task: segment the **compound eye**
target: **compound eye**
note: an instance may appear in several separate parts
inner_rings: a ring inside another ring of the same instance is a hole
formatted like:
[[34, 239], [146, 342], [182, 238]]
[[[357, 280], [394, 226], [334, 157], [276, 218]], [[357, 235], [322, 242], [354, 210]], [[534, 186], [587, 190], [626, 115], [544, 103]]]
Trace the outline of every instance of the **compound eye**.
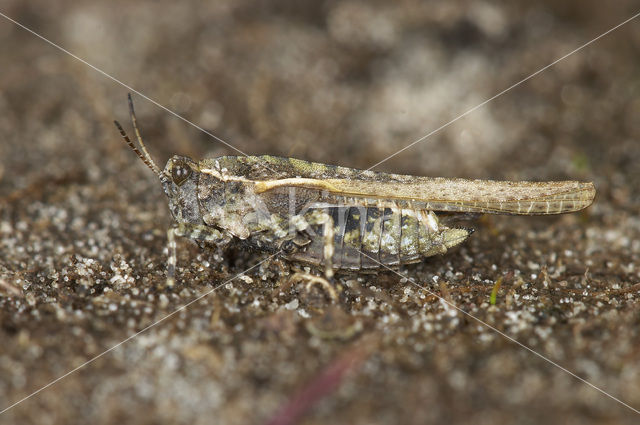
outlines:
[[181, 185], [188, 179], [192, 172], [192, 169], [185, 163], [181, 161], [173, 163], [172, 172], [172, 179], [175, 184], [179, 186]]

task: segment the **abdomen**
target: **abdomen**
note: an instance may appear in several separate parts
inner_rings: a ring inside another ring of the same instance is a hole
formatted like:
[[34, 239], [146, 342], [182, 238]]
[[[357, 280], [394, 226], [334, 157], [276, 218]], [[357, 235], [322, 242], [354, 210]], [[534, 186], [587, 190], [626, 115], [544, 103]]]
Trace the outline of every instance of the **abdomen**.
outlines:
[[[440, 225], [434, 213], [425, 211], [406, 209], [367, 207], [331, 206], [309, 208], [303, 215], [310, 222], [315, 222], [320, 212], [328, 215], [333, 220], [333, 254], [332, 258], [333, 268], [339, 270], [351, 270], [376, 269], [383, 266], [394, 267], [404, 264], [419, 262], [422, 258], [446, 252], [447, 248], [463, 241], [471, 232], [463, 229], [451, 229]], [[324, 264], [324, 227], [320, 224], [311, 224], [308, 231], [311, 242], [289, 257], [292, 260], [319, 266]]]

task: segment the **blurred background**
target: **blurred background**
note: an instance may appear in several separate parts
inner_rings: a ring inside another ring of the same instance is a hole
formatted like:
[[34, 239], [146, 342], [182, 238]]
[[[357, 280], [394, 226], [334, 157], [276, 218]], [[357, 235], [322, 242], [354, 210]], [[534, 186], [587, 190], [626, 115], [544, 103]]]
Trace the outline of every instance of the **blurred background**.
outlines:
[[[166, 230], [171, 222], [159, 182], [121, 141], [112, 121], [117, 118], [131, 134], [126, 97], [130, 87], [250, 155], [272, 154], [361, 168], [370, 167], [639, 12], [637, 1], [620, 0], [606, 5], [596, 1], [226, 1], [0, 1], [0, 11], [87, 62], [101, 73], [0, 16], [0, 341], [0, 410], [6, 407], [252, 265], [263, 257], [239, 252], [204, 252], [186, 241], [179, 241], [181, 286], [170, 292], [157, 289], [164, 276]], [[339, 306], [329, 306], [319, 293], [304, 294], [304, 286], [283, 289], [275, 265], [268, 265], [228, 284], [208, 297], [0, 416], [0, 423], [304, 423], [637, 423], [636, 413], [522, 349], [393, 274], [340, 278], [344, 292]], [[567, 58], [380, 165], [375, 170], [434, 176], [529, 180], [569, 179], [594, 181], [598, 189], [597, 203], [584, 213], [558, 218], [493, 218], [479, 222], [473, 239], [458, 251], [403, 270], [406, 275], [638, 409], [640, 405], [638, 285], [640, 245], [640, 17]], [[138, 122], [150, 153], [161, 166], [174, 153], [200, 158], [238, 153], [151, 102], [134, 94]]]

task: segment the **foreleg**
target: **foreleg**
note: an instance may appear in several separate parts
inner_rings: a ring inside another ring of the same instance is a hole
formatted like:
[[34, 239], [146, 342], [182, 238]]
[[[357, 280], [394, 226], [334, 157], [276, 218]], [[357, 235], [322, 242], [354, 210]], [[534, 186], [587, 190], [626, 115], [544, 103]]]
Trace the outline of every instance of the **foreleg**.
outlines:
[[195, 241], [202, 242], [213, 243], [219, 245], [226, 245], [231, 238], [225, 233], [217, 229], [203, 225], [199, 225], [187, 223], [179, 223], [167, 231], [167, 238], [168, 254], [166, 287], [172, 287], [175, 283], [175, 273], [177, 258], [175, 235], [179, 236], [186, 237]]

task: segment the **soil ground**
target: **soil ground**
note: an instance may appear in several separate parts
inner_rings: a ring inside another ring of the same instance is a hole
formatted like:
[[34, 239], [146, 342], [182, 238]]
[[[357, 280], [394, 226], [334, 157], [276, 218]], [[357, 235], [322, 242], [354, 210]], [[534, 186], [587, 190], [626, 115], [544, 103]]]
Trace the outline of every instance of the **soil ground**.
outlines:
[[[0, 415], [0, 423], [41, 424], [252, 424], [275, 423], [427, 424], [638, 423], [637, 413], [573, 376], [571, 372], [633, 408], [640, 410], [640, 20], [632, 21], [375, 168], [383, 171], [434, 176], [526, 180], [594, 180], [598, 193], [595, 204], [584, 212], [557, 217], [487, 217], [474, 223], [476, 233], [460, 248], [393, 273], [338, 277], [339, 301], [332, 304], [319, 289], [287, 284], [291, 267], [239, 249], [203, 250], [187, 240], [178, 239], [178, 284], [171, 290], [162, 288], [166, 267], [166, 229], [172, 224], [165, 197], [156, 178], [120, 139], [112, 121], [117, 118], [131, 134], [124, 83], [248, 154], [275, 154], [366, 169], [637, 13], [637, 2], [621, 0], [608, 5], [595, 1], [260, 1], [175, 2], [167, 1], [0, 1], [0, 11], [114, 77], [109, 78], [0, 16], [0, 409], [4, 409], [112, 347], [109, 352]], [[174, 153], [202, 158], [238, 153], [138, 95], [134, 95], [140, 127], [152, 156], [161, 164]], [[204, 293], [204, 297], [149, 329], [145, 329]], [[436, 298], [442, 296], [469, 316]]]

